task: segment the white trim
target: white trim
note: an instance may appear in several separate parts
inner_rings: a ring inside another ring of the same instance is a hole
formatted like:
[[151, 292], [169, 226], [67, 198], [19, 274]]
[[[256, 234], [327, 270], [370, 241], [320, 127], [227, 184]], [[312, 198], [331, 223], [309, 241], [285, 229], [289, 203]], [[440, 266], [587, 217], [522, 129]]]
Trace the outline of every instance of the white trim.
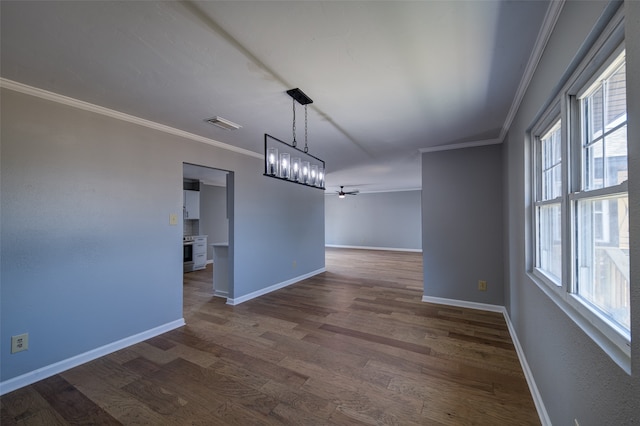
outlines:
[[185, 325], [184, 318], [176, 320], [142, 332], [108, 344], [88, 351], [72, 357], [7, 380], [0, 383], [0, 395], [2, 395], [62, 372], [122, 349], [151, 338], [175, 329]]
[[288, 286], [327, 271], [325, 267], [319, 269], [303, 275], [298, 276], [286, 281], [264, 288], [234, 299], [228, 298], [226, 303], [229, 305], [236, 305], [269, 293]]
[[420, 191], [423, 189], [420, 187], [409, 187], [411, 188], [395, 189], [390, 189], [372, 190], [368, 190], [360, 191], [360, 194], [384, 193], [401, 192], [416, 191]]
[[504, 317], [513, 343], [524, 374], [536, 408], [540, 421], [543, 426], [551, 426], [552, 424], [548, 414], [541, 395], [539, 392], [532, 373], [528, 365], [525, 355], [507, 311], [504, 306], [498, 305], [479, 303], [453, 299], [428, 296], [422, 296], [423, 302], [481, 310], [502, 313]]
[[[538, 275], [531, 272], [526, 272], [529, 278], [551, 301], [591, 339], [622, 369], [629, 375], [631, 375], [631, 360], [630, 347], [621, 347], [620, 337], [615, 338], [615, 330], [606, 324], [602, 319], [598, 319], [597, 315], [581, 303], [577, 301], [574, 295], [565, 291], [561, 288], [557, 291], [545, 281], [540, 279]], [[630, 341], [625, 344], [630, 346]]]
[[524, 353], [524, 351], [517, 337], [517, 335], [506, 309], [503, 308], [503, 314], [520, 362], [530, 391], [540, 419], [541, 424], [544, 426], [551, 426], [552, 424], [540, 393], [535, 382], [533, 374], [530, 369]]
[[626, 180], [620, 184], [613, 186], [609, 186], [592, 190], [588, 190], [572, 192], [568, 194], [570, 201], [583, 200], [593, 199], [610, 198], [621, 195], [628, 195], [628, 180]]
[[422, 299], [423, 302], [446, 305], [486, 311], [497, 312], [503, 313], [505, 310], [504, 306], [474, 302], [467, 301], [455, 299], [442, 298], [438, 297], [430, 296], [423, 296]]
[[3, 78], [0, 78], [0, 87], [26, 94], [87, 111], [99, 114], [123, 121], [128, 122], [184, 138], [214, 146], [220, 148], [256, 158], [263, 159], [263, 155], [258, 153], [234, 146], [215, 140], [161, 124], [93, 104], [41, 89]]
[[383, 247], [363, 246], [341, 245], [329, 244], [325, 244], [325, 247], [336, 248], [356, 249], [369, 250], [389, 251], [410, 252], [417, 252], [422, 253], [423, 249], [399, 248]]
[[555, 0], [550, 2], [541, 27], [521, 80], [506, 118], [499, 137], [500, 143], [505, 139], [511, 125], [517, 113], [546, 47], [564, 6], [566, 0]]
[[424, 148], [420, 148], [419, 151], [421, 153], [426, 153], [459, 149], [492, 145], [498, 144], [502, 144], [502, 139], [499, 138], [489, 139], [453, 144], [447, 144]]

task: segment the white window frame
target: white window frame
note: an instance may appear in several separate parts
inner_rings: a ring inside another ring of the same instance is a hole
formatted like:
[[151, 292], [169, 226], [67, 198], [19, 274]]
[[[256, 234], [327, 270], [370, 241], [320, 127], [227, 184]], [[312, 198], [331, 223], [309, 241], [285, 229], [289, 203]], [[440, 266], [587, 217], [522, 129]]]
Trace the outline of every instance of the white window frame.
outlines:
[[[583, 164], [582, 157], [583, 153], [581, 129], [577, 128], [581, 123], [580, 101], [592, 86], [596, 80], [610, 69], [619, 66], [619, 56], [624, 50], [624, 43], [621, 43], [608, 54], [607, 58], [593, 74], [589, 80], [577, 79], [569, 90], [570, 107], [575, 118], [570, 132], [571, 138], [570, 142], [572, 159], [571, 163], [574, 170], [569, 180], [571, 188], [569, 195], [570, 211], [573, 216], [578, 200], [591, 200], [612, 195], [628, 194], [628, 181], [617, 185], [589, 190], [583, 190]], [[583, 300], [577, 293], [576, 282], [577, 271], [573, 270], [569, 291], [570, 296], [567, 300], [577, 311], [589, 320], [603, 333], [626, 354], [630, 357], [630, 331], [625, 330], [610, 320], [596, 309], [588, 307], [588, 302]], [[575, 222], [572, 223], [571, 235], [572, 259], [577, 259], [577, 238], [575, 226]], [[579, 88], [581, 90], [574, 95], [570, 94]], [[603, 170], [603, 179], [606, 177]], [[577, 265], [572, 268], [577, 270]]]
[[[564, 212], [566, 208], [566, 197], [563, 195], [567, 192], [565, 174], [566, 170], [566, 147], [563, 131], [560, 102], [555, 102], [553, 106], [549, 108], [545, 114], [532, 131], [533, 165], [533, 189], [532, 216], [533, 230], [532, 234], [533, 238], [533, 267], [532, 271], [537, 278], [545, 282], [553, 291], [562, 292], [562, 283], [566, 281], [563, 276], [555, 277], [546, 273], [543, 269], [539, 268], [540, 260], [539, 256], [538, 219], [537, 211], [539, 207], [558, 204], [559, 202], [562, 216], [561, 223], [561, 243], [562, 247], [561, 251], [564, 252], [566, 241], [564, 229], [566, 225], [564, 216]], [[562, 149], [561, 166], [562, 182], [561, 195], [552, 199], [542, 200], [542, 187], [543, 181], [540, 175], [542, 171], [541, 166], [543, 153], [541, 151], [542, 136], [546, 135], [549, 131], [555, 127], [559, 120], [561, 123], [561, 141]]]
[[[627, 373], [631, 373], [630, 342], [632, 333], [622, 329], [595, 309], [591, 309], [576, 292], [576, 241], [575, 206], [579, 200], [628, 192], [627, 182], [615, 186], [587, 191], [580, 191], [582, 180], [582, 144], [580, 130], [575, 128], [581, 124], [579, 99], [618, 57], [624, 49], [624, 23], [623, 8], [620, 8], [581, 61], [571, 73], [527, 132], [530, 149], [530, 237], [529, 276], [549, 297]], [[562, 260], [562, 271], [560, 279], [555, 279], [538, 268], [538, 233], [537, 207], [546, 203], [557, 203], [559, 198], [561, 204]], [[562, 196], [552, 200], [540, 201], [541, 180], [539, 173], [540, 137], [544, 136], [559, 119], [561, 121], [562, 171]]]

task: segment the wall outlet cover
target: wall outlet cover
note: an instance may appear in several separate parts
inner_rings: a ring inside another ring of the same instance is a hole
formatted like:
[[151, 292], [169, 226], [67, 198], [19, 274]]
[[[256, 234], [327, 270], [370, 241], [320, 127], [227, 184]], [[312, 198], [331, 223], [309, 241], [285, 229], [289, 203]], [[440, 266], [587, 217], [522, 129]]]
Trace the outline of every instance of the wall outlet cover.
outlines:
[[24, 334], [13, 336], [11, 338], [11, 353], [15, 353], [27, 350], [28, 348], [28, 333], [24, 333]]

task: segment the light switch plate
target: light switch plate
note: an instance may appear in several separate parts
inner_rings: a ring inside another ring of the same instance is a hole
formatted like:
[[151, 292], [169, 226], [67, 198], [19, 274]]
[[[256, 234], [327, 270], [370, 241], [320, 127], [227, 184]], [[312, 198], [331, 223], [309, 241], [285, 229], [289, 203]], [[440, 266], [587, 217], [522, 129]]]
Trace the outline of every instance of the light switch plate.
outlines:
[[176, 214], [170, 214], [170, 225], [177, 225], [178, 221], [178, 215]]

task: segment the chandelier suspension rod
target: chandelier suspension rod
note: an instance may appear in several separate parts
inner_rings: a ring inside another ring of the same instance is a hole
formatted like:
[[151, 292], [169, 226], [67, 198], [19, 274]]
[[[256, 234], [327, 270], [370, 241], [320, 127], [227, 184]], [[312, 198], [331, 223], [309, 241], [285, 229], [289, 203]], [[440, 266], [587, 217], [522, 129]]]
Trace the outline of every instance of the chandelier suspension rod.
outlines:
[[305, 117], [305, 143], [304, 152], [307, 153], [308, 153], [308, 130], [307, 132], [308, 127], [308, 123], [307, 116], [308, 118], [307, 111], [307, 104], [304, 105]]
[[296, 109], [296, 102], [295, 98], [292, 98], [293, 119], [292, 129], [293, 133], [293, 147], [297, 147], [296, 134], [296, 113], [295, 115]]

